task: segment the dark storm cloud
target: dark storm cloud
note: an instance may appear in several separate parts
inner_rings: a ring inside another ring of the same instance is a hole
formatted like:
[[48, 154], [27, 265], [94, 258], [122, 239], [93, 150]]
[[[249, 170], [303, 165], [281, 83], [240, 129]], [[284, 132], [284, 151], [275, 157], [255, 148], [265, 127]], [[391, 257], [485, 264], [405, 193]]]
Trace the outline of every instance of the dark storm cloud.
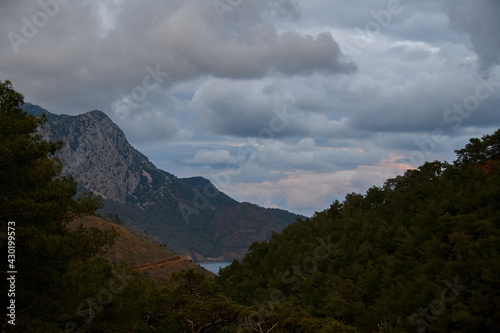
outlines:
[[[238, 166], [241, 170], [223, 190], [241, 200], [250, 200], [266, 206], [288, 207], [305, 213], [323, 209], [333, 197], [341, 199], [347, 192], [365, 190], [372, 184], [378, 184], [410, 167], [410, 156], [419, 156], [422, 160], [453, 159], [453, 150], [461, 148], [470, 138], [493, 132], [500, 122], [500, 77], [499, 2], [490, 0], [400, 0], [347, 1], [339, 0], [167, 0], [134, 1], [129, 0], [72, 1], [66, 0], [0, 1], [0, 80], [11, 79], [16, 89], [24, 93], [27, 101], [38, 104], [52, 112], [76, 114], [95, 109], [105, 111], [125, 132], [130, 141], [166, 170], [180, 176], [206, 176]], [[433, 134], [436, 129], [443, 130], [445, 139], [436, 141]], [[17, 45], [10, 32], [20, 36]], [[487, 85], [482, 85], [481, 80], [493, 80]]]
[[[44, 24], [33, 38], [26, 38], [27, 42], [19, 44], [11, 43], [3, 33], [0, 51], [0, 70], [3, 77], [20, 82], [20, 90], [29, 91], [29, 97], [57, 112], [82, 112], [93, 108], [109, 109], [109, 104], [121, 95], [128, 93], [147, 76], [146, 67], [150, 66], [170, 74], [161, 85], [164, 90], [177, 83], [208, 75], [236, 79], [244, 79], [261, 77], [274, 73], [281, 75], [307, 75], [317, 71], [329, 73], [345, 72], [353, 69], [353, 65], [342, 60], [342, 55], [337, 44], [331, 35], [308, 36], [295, 31], [278, 32], [272, 23], [265, 22], [263, 16], [266, 8], [261, 6], [249, 13], [245, 21], [242, 16], [246, 14], [236, 7], [233, 14], [242, 17], [235, 30], [227, 31], [227, 22], [218, 22], [217, 13], [211, 1], [193, 1], [151, 1], [145, 2], [125, 1], [120, 5], [113, 29], [105, 29], [97, 6], [82, 1], [59, 5], [61, 9]], [[23, 17], [33, 22], [33, 15], [43, 11], [36, 2], [15, 6], [2, 2], [0, 12], [2, 31], [12, 32], [23, 38]], [[24, 81], [27, 72], [30, 76], [30, 84], [38, 89], [29, 89]], [[252, 4], [243, 2], [241, 8]], [[274, 9], [279, 7], [275, 2]]]
[[500, 64], [500, 2], [497, 0], [482, 0], [478, 1], [456, 0], [448, 0], [449, 15], [452, 27], [468, 35], [473, 48], [478, 55], [480, 66], [482, 70], [488, 70], [492, 66]]
[[300, 117], [294, 106], [294, 97], [278, 84], [257, 80], [236, 82], [225, 79], [211, 80], [200, 86], [193, 97], [192, 106], [201, 113], [204, 128], [214, 133], [242, 137], [257, 137], [261, 134], [268, 138], [269, 134], [262, 134], [266, 132], [274, 137], [279, 137], [290, 134], [297, 125], [295, 121]]

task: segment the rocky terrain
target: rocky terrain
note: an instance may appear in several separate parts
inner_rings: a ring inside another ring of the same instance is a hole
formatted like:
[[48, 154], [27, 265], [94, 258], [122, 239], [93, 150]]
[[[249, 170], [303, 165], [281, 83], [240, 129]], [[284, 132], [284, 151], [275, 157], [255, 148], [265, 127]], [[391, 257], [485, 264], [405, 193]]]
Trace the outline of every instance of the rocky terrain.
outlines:
[[300, 216], [283, 210], [263, 208], [249, 203], [240, 203], [221, 192], [208, 180], [202, 177], [180, 178], [159, 169], [144, 156], [129, 144], [122, 130], [102, 111], [92, 111], [78, 116], [55, 115], [35, 105], [27, 104], [23, 107], [29, 113], [39, 116], [45, 113], [48, 119], [40, 131], [44, 138], [53, 141], [62, 140], [63, 146], [56, 156], [63, 162], [63, 174], [72, 175], [79, 185], [81, 191], [90, 191], [102, 197], [105, 206], [101, 213], [116, 215], [124, 226], [169, 247], [181, 255], [196, 261], [219, 260], [229, 260], [242, 257], [252, 242], [268, 239], [273, 231], [280, 232], [283, 228], [292, 223]]

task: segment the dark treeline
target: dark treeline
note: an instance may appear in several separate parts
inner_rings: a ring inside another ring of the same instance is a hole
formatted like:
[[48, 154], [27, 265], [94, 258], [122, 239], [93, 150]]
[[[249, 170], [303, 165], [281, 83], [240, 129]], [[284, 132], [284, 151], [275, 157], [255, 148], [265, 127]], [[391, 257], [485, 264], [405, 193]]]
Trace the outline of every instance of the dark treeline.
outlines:
[[[9, 221], [15, 222], [15, 297], [10, 296], [7, 261], [1, 264], [1, 332], [355, 332], [500, 332], [500, 282], [499, 201], [500, 131], [472, 141], [458, 152], [458, 158], [454, 164], [431, 162], [388, 181], [381, 187], [373, 187], [364, 195], [352, 194], [309, 219], [299, 220], [267, 242], [254, 243], [244, 259], [225, 268], [215, 280], [191, 270], [175, 273], [167, 284], [158, 285], [132, 271], [126, 264], [111, 265], [100, 258], [117, 233], [81, 228], [71, 233], [65, 225], [75, 217], [93, 213], [101, 207], [100, 201], [89, 193], [77, 197], [77, 185], [72, 178], [60, 176], [62, 163], [53, 156], [62, 144], [47, 142], [35, 133], [45, 120], [27, 114], [19, 108], [24, 103], [22, 95], [15, 91], [9, 81], [0, 82], [0, 221], [5, 235]], [[8, 237], [0, 237], [0, 252], [8, 253]], [[15, 318], [6, 305], [15, 300]]]
[[[464, 149], [456, 151], [458, 158], [452, 165], [438, 161], [427, 163], [415, 170], [409, 170], [403, 175], [386, 181], [383, 186], [370, 188], [365, 195], [348, 194], [343, 202], [336, 201], [326, 210], [292, 225], [266, 243], [254, 244], [242, 263], [236, 262], [223, 270], [218, 280], [224, 293], [236, 301], [248, 305], [263, 302], [270, 306], [292, 304], [313, 318], [331, 318], [366, 332], [500, 332], [500, 181], [500, 130], [481, 139], [471, 139]], [[317, 247], [322, 244], [327, 251]]]

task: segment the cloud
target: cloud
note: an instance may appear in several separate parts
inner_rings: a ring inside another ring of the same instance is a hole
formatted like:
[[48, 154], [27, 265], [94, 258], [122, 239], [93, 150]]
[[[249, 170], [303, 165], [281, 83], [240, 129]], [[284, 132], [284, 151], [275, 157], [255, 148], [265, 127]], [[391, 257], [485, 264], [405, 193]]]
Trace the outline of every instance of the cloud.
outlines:
[[474, 50], [479, 55], [479, 65], [482, 70], [487, 70], [496, 65], [500, 65], [500, 35], [496, 32], [500, 31], [500, 3], [495, 0], [486, 0], [478, 2], [474, 2], [465, 0], [447, 0], [448, 9], [448, 13], [452, 27], [460, 32], [467, 34]]
[[[123, 1], [113, 20], [102, 20], [102, 11], [98, 7], [79, 2], [63, 5], [58, 13], [27, 43], [20, 46], [17, 54], [5, 42], [2, 49], [3, 56], [18, 66], [45, 63], [43, 69], [44, 79], [48, 76], [72, 79], [73, 85], [94, 83], [107, 84], [112, 78], [117, 89], [141, 79], [145, 67], [158, 64], [171, 73], [171, 79], [175, 82], [207, 75], [240, 79], [261, 77], [272, 72], [288, 75], [307, 74], [317, 71], [332, 73], [344, 72], [352, 69], [352, 64], [342, 62], [339, 47], [330, 34], [324, 33], [314, 37], [294, 31], [278, 32], [273, 24], [262, 20], [262, 9], [252, 13], [258, 16], [260, 23], [256, 26], [241, 26], [246, 22], [255, 22], [257, 18], [242, 20], [238, 29], [229, 34], [221, 31], [219, 25], [211, 23], [209, 19], [216, 14], [211, 1], [156, 1], [145, 3]], [[16, 7], [2, 4], [2, 20], [6, 31], [12, 30], [22, 35], [22, 19], [42, 10], [34, 3], [30, 6]], [[102, 35], [103, 25], [108, 33]], [[32, 70], [35, 77], [38, 70]], [[85, 74], [80, 69], [87, 69]], [[11, 74], [15, 76], [14, 67]]]
[[234, 163], [237, 159], [226, 150], [211, 150], [203, 149], [198, 151], [197, 151], [193, 158], [187, 161], [187, 163], [202, 164], [223, 164]]
[[[28, 102], [38, 104], [55, 113], [77, 114], [96, 109], [106, 112], [124, 131], [131, 142], [165, 170], [184, 177], [232, 172], [227, 189], [240, 199], [307, 212], [324, 209], [335, 198], [342, 199], [347, 191], [361, 191], [385, 177], [397, 173], [416, 151], [423, 160], [454, 159], [453, 150], [462, 147], [468, 139], [493, 132], [500, 123], [500, 69], [498, 58], [500, 53], [498, 1], [436, 0], [401, 1], [401, 8], [387, 16], [392, 1], [376, 0], [353, 3], [339, 0], [258, 0], [224, 1], [229, 7], [217, 8], [214, 1], [186, 0], [153, 0], [141, 2], [131, 0], [67, 1], [53, 0], [50, 16], [38, 1], [0, 1], [0, 79], [10, 79]], [[16, 53], [9, 37], [11, 32], [24, 38]], [[433, 142], [433, 133], [437, 128], [443, 131], [445, 139]], [[24, 37], [35, 20], [37, 32]], [[481, 85], [483, 79], [493, 80], [488, 89]], [[465, 102], [475, 110], [465, 112]]]
[[255, 159], [256, 162], [268, 168], [295, 170], [323, 171], [327, 170], [334, 171], [350, 169], [356, 168], [356, 166], [364, 164], [368, 165], [377, 162], [379, 157], [380, 151], [371, 147], [362, 148], [354, 147], [344, 147], [318, 146], [312, 138], [305, 138], [292, 145], [278, 141], [274, 141], [260, 147]]
[[290, 210], [308, 216], [327, 207], [335, 200], [342, 201], [347, 193], [365, 193], [371, 186], [382, 186], [386, 179], [394, 177], [401, 174], [411, 166], [398, 162], [400, 156], [392, 155], [391, 156], [372, 165], [360, 166], [354, 169], [331, 172], [314, 172], [299, 170], [288, 172], [285, 178], [276, 181], [248, 182], [244, 183], [233, 182], [224, 187], [224, 191], [238, 200], [254, 202], [269, 207], [273, 206], [278, 202]]
[[168, 115], [168, 111], [162, 110], [152, 106], [150, 110], [134, 110], [124, 118], [117, 118], [115, 115], [111, 114], [112, 120], [120, 126], [127, 134], [128, 139], [137, 144], [145, 143], [154, 144], [155, 142], [176, 141], [181, 139], [185, 139], [190, 136], [189, 132], [181, 128], [178, 122], [172, 117]]
[[[344, 59], [337, 43], [329, 33], [309, 35], [296, 30], [279, 31], [272, 20], [279, 18], [297, 19], [299, 11], [294, 1], [244, 1], [220, 21], [212, 1], [162, 1], [156, 0], [143, 3], [113, 0], [96, 4], [89, 2], [73, 2], [57, 5], [57, 10], [37, 32], [18, 47], [17, 53], [7, 39], [0, 45], [0, 73], [3, 78], [11, 79], [18, 90], [25, 92], [27, 101], [42, 105], [53, 112], [74, 114], [99, 109], [107, 113], [122, 126], [128, 127], [131, 138], [138, 141], [174, 139], [182, 135], [175, 117], [175, 108], [170, 91], [177, 85], [201, 78], [217, 77], [232, 80], [248, 80], [278, 75], [284, 77], [305, 76], [320, 72], [328, 75], [353, 71], [355, 66]], [[0, 11], [2, 31], [11, 31], [23, 37], [25, 18], [33, 24], [33, 16], [46, 11], [36, 2], [24, 3], [16, 6], [2, 1]], [[137, 94], [138, 88], [143, 86], [148, 74], [151, 68], [167, 74], [157, 85], [153, 91], [147, 90], [143, 98]], [[134, 101], [136, 106], [124, 112], [116, 109], [116, 101], [130, 101], [135, 92], [139, 99]], [[261, 120], [248, 116], [247, 123], [259, 127]], [[132, 123], [146, 125], [141, 133]]]
[[261, 134], [267, 138], [268, 134], [264, 135], [263, 132], [270, 133], [274, 138], [289, 132], [293, 121], [298, 116], [293, 107], [294, 99], [280, 83], [270, 80], [235, 81], [225, 79], [211, 79], [202, 84], [193, 95], [191, 106], [198, 111], [203, 122], [203, 127], [214, 133], [246, 137], [257, 137]]

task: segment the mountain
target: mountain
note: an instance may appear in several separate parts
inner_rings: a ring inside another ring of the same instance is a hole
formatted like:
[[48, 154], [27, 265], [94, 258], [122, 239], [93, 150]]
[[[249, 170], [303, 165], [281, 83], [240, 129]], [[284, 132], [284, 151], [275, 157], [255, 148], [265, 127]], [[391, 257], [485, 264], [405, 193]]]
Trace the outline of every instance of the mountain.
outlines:
[[105, 206], [101, 213], [110, 216], [118, 216], [124, 226], [167, 246], [179, 254], [198, 261], [217, 260], [229, 260], [243, 257], [251, 243], [269, 239], [273, 231], [278, 232], [301, 216], [283, 210], [263, 208], [249, 203], [240, 203], [221, 192], [208, 180], [202, 177], [180, 178], [159, 169], [144, 156], [129, 144], [123, 132], [105, 113], [96, 110], [75, 116], [53, 114], [36, 105], [26, 104], [23, 110], [38, 116], [46, 114], [47, 121], [40, 130], [45, 139], [53, 141], [60, 140], [64, 143], [62, 149], [55, 154], [63, 163], [63, 174], [72, 175], [79, 185], [81, 191], [90, 191], [102, 197]]
[[126, 228], [109, 221], [93, 216], [85, 216], [71, 222], [67, 227], [71, 230], [75, 230], [80, 226], [87, 228], [96, 228], [100, 230], [109, 230], [114, 229], [117, 235], [112, 246], [106, 249], [103, 259], [113, 264], [121, 262], [131, 265], [135, 271], [157, 283], [164, 283], [170, 279], [173, 273], [189, 269], [193, 269], [202, 273], [208, 277], [213, 277], [212, 273], [181, 256], [164, 246], [150, 239], [132, 232]]

